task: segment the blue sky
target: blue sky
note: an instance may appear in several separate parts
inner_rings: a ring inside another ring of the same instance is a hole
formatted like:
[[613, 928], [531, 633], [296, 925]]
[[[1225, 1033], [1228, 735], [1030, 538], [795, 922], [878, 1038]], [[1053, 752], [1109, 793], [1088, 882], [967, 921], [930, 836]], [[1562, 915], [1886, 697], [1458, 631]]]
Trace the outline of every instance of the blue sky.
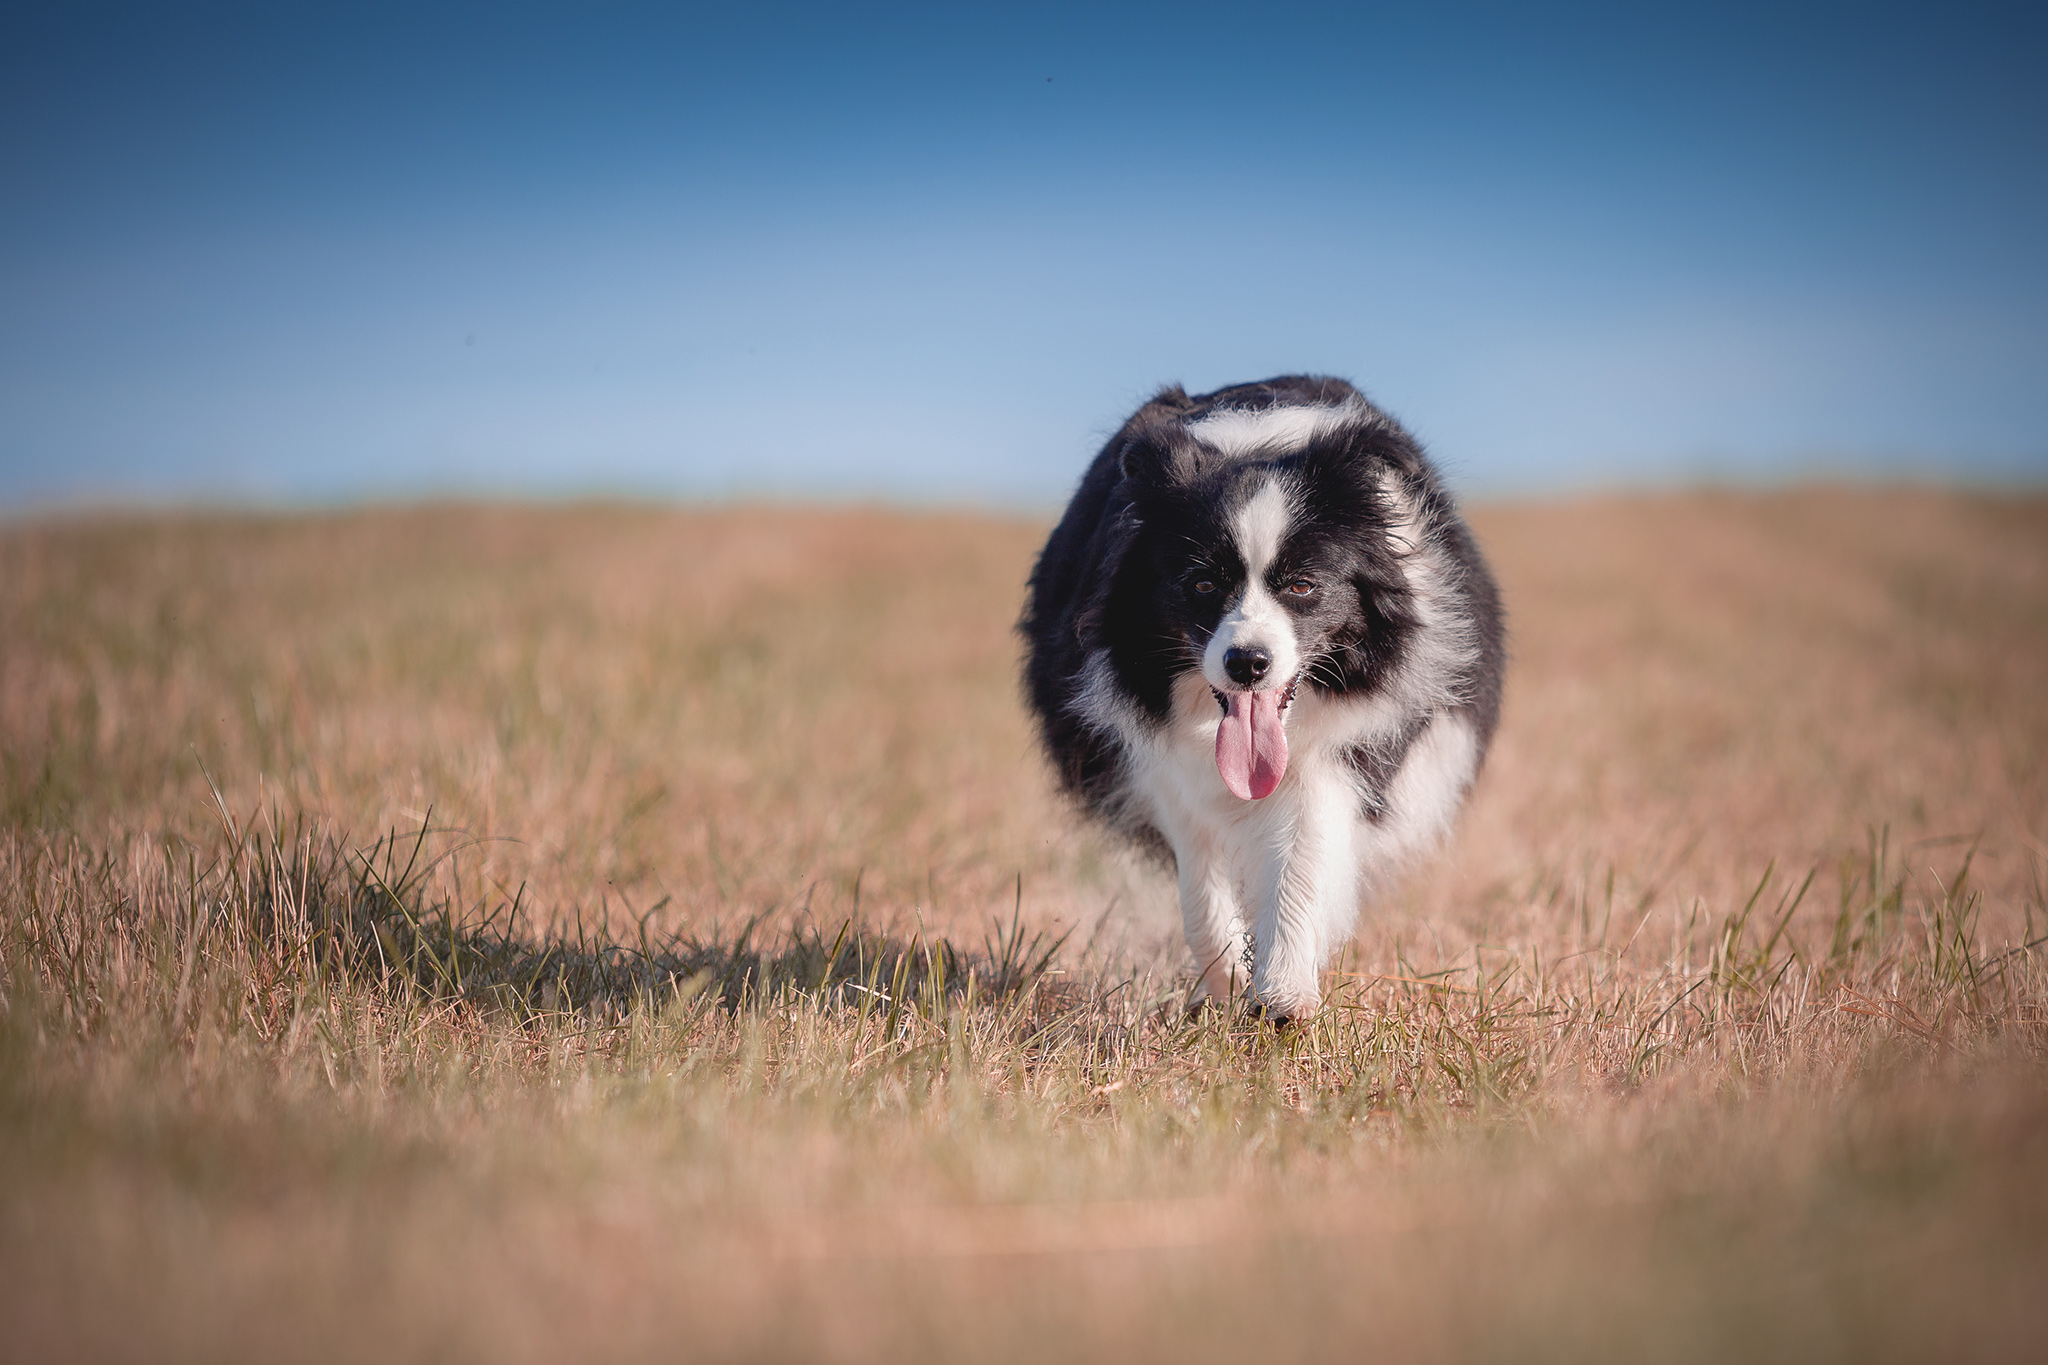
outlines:
[[1296, 369], [1344, 374], [1412, 425], [1465, 489], [1501, 493], [1840, 474], [2040, 483], [2048, 472], [2048, 25], [2037, 10], [1866, 7], [1028, 7], [294, 6], [9, 6], [0, 46], [0, 506], [101, 499], [310, 501], [453, 492], [847, 496], [1055, 505], [1120, 416], [1161, 382], [1207, 387]]

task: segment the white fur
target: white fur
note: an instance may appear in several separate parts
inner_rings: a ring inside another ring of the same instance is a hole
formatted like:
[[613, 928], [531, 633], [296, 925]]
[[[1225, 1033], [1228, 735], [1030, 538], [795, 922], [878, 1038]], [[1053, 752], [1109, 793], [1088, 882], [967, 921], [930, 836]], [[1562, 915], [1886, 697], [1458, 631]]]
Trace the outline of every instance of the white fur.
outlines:
[[1232, 519], [1233, 539], [1250, 575], [1262, 578], [1278, 554], [1295, 519], [1296, 511], [1290, 491], [1279, 477], [1269, 477], [1238, 509]]
[[1219, 410], [1186, 425], [1186, 431], [1223, 454], [1246, 454], [1256, 452], [1287, 453], [1300, 448], [1324, 432], [1357, 420], [1361, 409], [1350, 404], [1276, 406], [1258, 410], [1230, 409]]

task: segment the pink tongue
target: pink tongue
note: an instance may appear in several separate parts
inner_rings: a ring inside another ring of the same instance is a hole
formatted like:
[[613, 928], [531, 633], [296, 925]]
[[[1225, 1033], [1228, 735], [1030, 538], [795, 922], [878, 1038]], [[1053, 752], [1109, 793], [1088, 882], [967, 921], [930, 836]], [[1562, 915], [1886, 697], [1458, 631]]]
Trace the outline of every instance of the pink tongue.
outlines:
[[1220, 723], [1216, 745], [1216, 765], [1228, 789], [1241, 800], [1263, 799], [1274, 791], [1284, 774], [1288, 758], [1287, 740], [1280, 716], [1283, 688], [1249, 693], [1226, 693], [1228, 711]]

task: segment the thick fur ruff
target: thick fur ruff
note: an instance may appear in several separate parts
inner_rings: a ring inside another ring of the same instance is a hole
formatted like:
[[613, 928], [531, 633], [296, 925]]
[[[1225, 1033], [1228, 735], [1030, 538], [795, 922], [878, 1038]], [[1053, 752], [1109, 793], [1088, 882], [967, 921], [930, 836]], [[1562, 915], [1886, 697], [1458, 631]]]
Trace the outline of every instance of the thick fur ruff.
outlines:
[[1192, 397], [1171, 387], [1143, 406], [1101, 450], [1039, 557], [1020, 628], [1030, 644], [1025, 683], [1061, 786], [1089, 812], [1175, 866], [1200, 999], [1228, 998], [1250, 964], [1250, 996], [1270, 1015], [1297, 1018], [1319, 1006], [1319, 972], [1350, 934], [1360, 901], [1411, 857], [1441, 841], [1477, 774], [1497, 722], [1505, 644], [1497, 590], [1466, 526], [1414, 438], [1342, 380], [1290, 376]]

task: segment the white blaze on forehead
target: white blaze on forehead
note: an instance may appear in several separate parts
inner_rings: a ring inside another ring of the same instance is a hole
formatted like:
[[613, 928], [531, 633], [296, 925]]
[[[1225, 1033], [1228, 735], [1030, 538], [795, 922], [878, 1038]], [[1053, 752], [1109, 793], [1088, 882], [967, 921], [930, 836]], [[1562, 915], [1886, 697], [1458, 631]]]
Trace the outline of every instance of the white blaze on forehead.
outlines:
[[1232, 515], [1231, 524], [1233, 540], [1246, 569], [1249, 583], [1259, 584], [1279, 552], [1294, 519], [1294, 506], [1288, 490], [1278, 478], [1270, 478]]
[[1257, 409], [1220, 409], [1186, 425], [1186, 431], [1226, 455], [1263, 450], [1284, 454], [1303, 447], [1325, 431], [1339, 426], [1357, 414], [1354, 405], [1291, 405]]

